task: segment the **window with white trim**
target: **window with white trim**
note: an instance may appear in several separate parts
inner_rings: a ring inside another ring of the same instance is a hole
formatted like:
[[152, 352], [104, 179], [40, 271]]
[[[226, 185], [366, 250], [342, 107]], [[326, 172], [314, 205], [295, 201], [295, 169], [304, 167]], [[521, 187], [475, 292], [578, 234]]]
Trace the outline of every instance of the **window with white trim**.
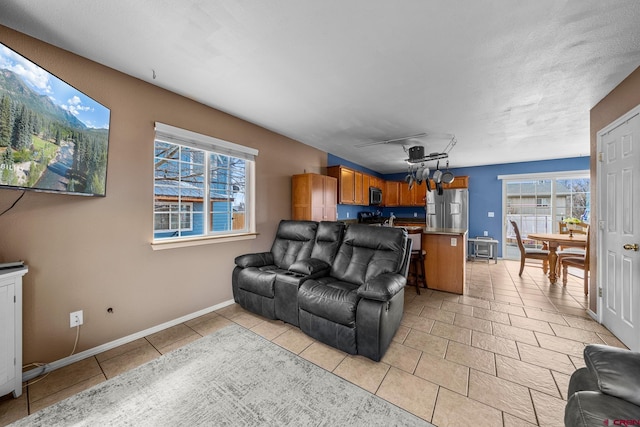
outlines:
[[255, 232], [254, 209], [253, 197], [254, 193], [254, 167], [257, 150], [156, 122], [156, 134], [154, 148], [154, 241], [189, 238], [225, 236], [251, 233]]
[[531, 240], [526, 237], [531, 233], [559, 233], [559, 223], [569, 217], [574, 217], [589, 223], [590, 209], [590, 180], [589, 171], [563, 171], [532, 174], [506, 175], [497, 176], [503, 181], [503, 212], [505, 228], [503, 238], [505, 243], [503, 257], [517, 259], [520, 254], [510, 221], [515, 221], [518, 225], [521, 236], [526, 247], [541, 248], [541, 242]]

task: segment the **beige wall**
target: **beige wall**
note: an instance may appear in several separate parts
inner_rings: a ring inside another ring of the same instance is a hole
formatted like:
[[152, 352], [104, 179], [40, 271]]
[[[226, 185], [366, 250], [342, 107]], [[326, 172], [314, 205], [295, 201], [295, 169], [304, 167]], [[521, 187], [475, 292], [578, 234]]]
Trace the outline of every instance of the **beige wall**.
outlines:
[[[69, 312], [84, 309], [84, 322], [77, 351], [82, 351], [232, 299], [231, 278], [234, 257], [241, 254], [269, 249], [278, 221], [290, 217], [290, 175], [305, 172], [321, 172], [326, 165], [325, 153], [157, 87], [0, 26], [0, 41], [111, 109], [107, 188], [106, 197], [97, 198], [30, 192], [11, 210], [0, 218], [0, 262], [24, 259], [29, 266], [29, 272], [24, 278], [24, 362], [50, 362], [68, 356], [74, 343], [75, 330], [69, 328]], [[260, 235], [254, 240], [158, 251], [152, 251], [153, 155], [154, 124], [158, 121], [255, 148], [260, 151], [256, 164], [257, 182], [257, 230]], [[21, 193], [0, 189], [0, 211], [6, 209]], [[107, 314], [107, 307], [113, 307], [115, 313]]]
[[[591, 172], [591, 224], [597, 224], [597, 211], [598, 195], [596, 191], [597, 132], [624, 114], [640, 104], [640, 66], [632, 73], [612, 91], [595, 106], [591, 109], [590, 116]], [[589, 296], [589, 301], [590, 307], [595, 313], [597, 301], [597, 272], [595, 259], [595, 255], [591, 264], [591, 282]], [[592, 233], [591, 253], [596, 255], [597, 239], [597, 233]]]

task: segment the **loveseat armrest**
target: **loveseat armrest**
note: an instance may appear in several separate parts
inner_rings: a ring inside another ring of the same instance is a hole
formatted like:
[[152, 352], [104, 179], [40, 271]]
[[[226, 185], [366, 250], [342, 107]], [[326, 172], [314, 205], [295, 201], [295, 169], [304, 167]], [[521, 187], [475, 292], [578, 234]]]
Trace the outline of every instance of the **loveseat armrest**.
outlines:
[[406, 278], [397, 273], [385, 273], [371, 279], [359, 287], [357, 291], [358, 296], [368, 299], [384, 302], [388, 301], [400, 291], [403, 289], [406, 284]]
[[596, 378], [598, 386], [601, 392], [624, 400], [634, 404], [640, 406], [640, 353], [634, 352], [628, 350], [610, 346], [593, 344], [585, 347], [584, 352], [584, 357], [585, 363], [590, 373]]
[[234, 263], [239, 267], [245, 268], [250, 267], [260, 267], [274, 264], [273, 254], [270, 252], [263, 252], [259, 253], [247, 254], [236, 257]]
[[297, 261], [292, 264], [289, 268], [289, 271], [300, 274], [307, 275], [313, 275], [326, 270], [327, 271], [331, 269], [331, 265], [324, 261], [319, 259], [313, 258], [308, 258], [308, 259]]

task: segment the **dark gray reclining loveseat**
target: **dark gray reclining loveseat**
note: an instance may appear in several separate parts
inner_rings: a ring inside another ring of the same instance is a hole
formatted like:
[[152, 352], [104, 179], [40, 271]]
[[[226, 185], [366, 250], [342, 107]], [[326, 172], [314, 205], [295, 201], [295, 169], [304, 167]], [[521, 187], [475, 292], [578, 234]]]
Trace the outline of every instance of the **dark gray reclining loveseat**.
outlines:
[[349, 353], [362, 355], [378, 362], [382, 358], [399, 326], [403, 311], [405, 283], [411, 246], [406, 231], [400, 228], [374, 227], [358, 224], [346, 226], [342, 222], [283, 221], [279, 225], [272, 247], [269, 252], [243, 255], [236, 258], [232, 281], [234, 300], [244, 308], [271, 319], [279, 319], [299, 327], [305, 333], [322, 342]]

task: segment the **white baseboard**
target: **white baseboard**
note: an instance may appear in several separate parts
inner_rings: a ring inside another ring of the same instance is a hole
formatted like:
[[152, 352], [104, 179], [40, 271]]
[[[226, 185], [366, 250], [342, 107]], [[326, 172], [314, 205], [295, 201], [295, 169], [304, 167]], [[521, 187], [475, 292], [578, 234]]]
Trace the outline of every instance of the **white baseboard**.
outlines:
[[41, 375], [46, 373], [63, 367], [122, 345], [185, 322], [225, 307], [233, 304], [234, 300], [232, 299], [221, 303], [178, 318], [133, 334], [101, 345], [44, 365], [30, 370], [23, 373], [22, 377], [22, 381], [28, 381]]

